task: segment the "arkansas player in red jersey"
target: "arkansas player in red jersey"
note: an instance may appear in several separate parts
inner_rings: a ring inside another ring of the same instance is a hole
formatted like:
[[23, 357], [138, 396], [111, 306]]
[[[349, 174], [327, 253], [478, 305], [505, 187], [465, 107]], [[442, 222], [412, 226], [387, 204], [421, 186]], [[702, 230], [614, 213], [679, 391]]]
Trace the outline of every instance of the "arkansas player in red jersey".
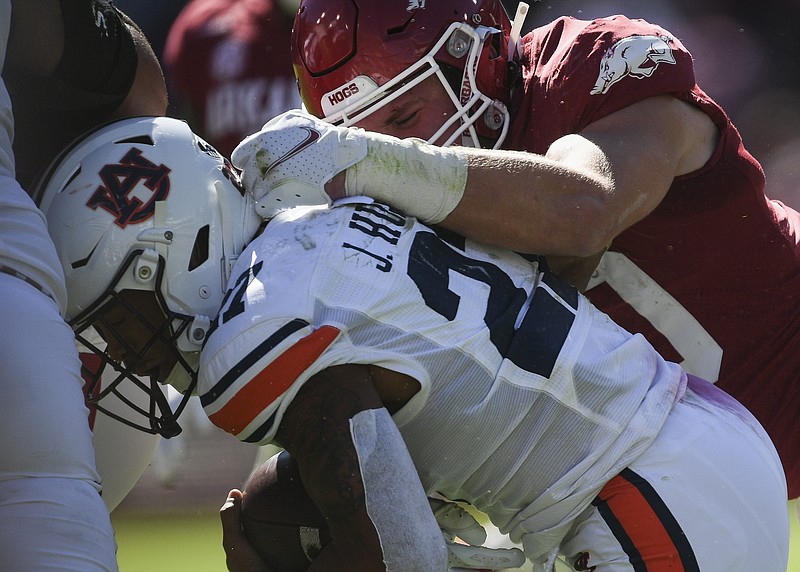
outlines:
[[696, 84], [691, 54], [672, 33], [655, 24], [617, 16], [588, 21], [562, 17], [517, 39], [521, 15], [511, 24], [498, 2], [397, 2], [386, 8], [377, 0], [303, 1], [295, 22], [292, 50], [305, 108], [328, 123], [366, 128], [364, 153], [336, 163], [331, 175], [302, 191], [286, 186], [271, 194], [273, 172], [257, 172], [246, 151], [233, 154], [265, 217], [291, 204], [293, 193], [306, 196], [297, 202], [322, 202], [364, 193], [413, 215], [482, 242], [547, 256], [552, 266], [587, 287], [591, 300], [629, 330], [644, 333], [662, 354], [697, 375], [710, 379], [742, 401], [764, 424], [782, 456], [792, 498], [800, 496], [800, 430], [795, 412], [800, 405], [796, 379], [800, 360], [790, 348], [800, 339], [800, 249], [797, 242], [798, 213], [766, 195], [764, 174], [724, 110]]
[[[800, 428], [793, 412], [800, 400], [796, 382], [797, 364], [789, 350], [800, 338], [800, 272], [797, 230], [800, 226], [797, 211], [766, 197], [764, 171], [743, 145], [741, 137], [724, 110], [695, 83], [691, 55], [668, 31], [644, 22], [618, 17], [595, 22], [561, 19], [530, 34], [524, 41], [525, 73], [505, 147], [541, 153], [567, 134], [601, 129], [613, 134], [614, 112], [662, 95], [692, 105], [685, 113], [704, 112], [698, 121], [715, 126], [714, 150], [700, 167], [674, 177], [663, 196], [642, 213], [643, 219], [614, 228], [617, 233], [593, 277], [586, 294], [626, 329], [644, 333], [665, 358], [681, 363], [688, 371], [713, 381], [745, 403], [767, 428], [781, 455], [787, 473], [790, 497], [800, 496]], [[659, 169], [658, 159], [640, 161], [641, 155], [629, 154], [640, 172]], [[641, 119], [643, 130], [651, 125], [646, 116]]]
[[292, 20], [298, 0], [192, 0], [181, 12], [170, 29], [163, 57], [166, 76], [180, 116], [189, 120], [193, 127], [227, 157], [241, 139], [260, 128], [269, 119], [282, 111], [301, 105], [288, 50]]

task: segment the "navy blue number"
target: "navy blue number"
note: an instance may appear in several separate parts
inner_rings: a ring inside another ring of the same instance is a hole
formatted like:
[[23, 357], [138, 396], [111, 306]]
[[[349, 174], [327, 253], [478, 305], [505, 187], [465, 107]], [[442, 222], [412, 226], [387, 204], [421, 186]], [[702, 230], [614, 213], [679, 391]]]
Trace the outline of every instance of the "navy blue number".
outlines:
[[[528, 296], [525, 290], [515, 286], [511, 278], [499, 267], [491, 263], [470, 258], [453, 248], [433, 233], [421, 232], [416, 235], [410, 252], [408, 274], [415, 283], [427, 306], [449, 320], [455, 319], [461, 297], [449, 288], [449, 275], [451, 271], [481, 282], [489, 286], [489, 296], [484, 321], [490, 332], [490, 339], [500, 353], [521, 368], [545, 377], [549, 377], [574, 321], [575, 313], [555, 298], [545, 288], [538, 288], [519, 327], [515, 329], [515, 324]], [[544, 282], [554, 290], [573, 310], [577, 308], [578, 295], [575, 289], [550, 274], [545, 274]]]
[[263, 262], [258, 262], [253, 266], [244, 271], [237, 279], [233, 287], [228, 290], [223, 299], [220, 312], [211, 324], [207, 337], [210, 337], [220, 324], [227, 321], [244, 312], [245, 308], [244, 301], [244, 295], [248, 286], [259, 272], [263, 266]]

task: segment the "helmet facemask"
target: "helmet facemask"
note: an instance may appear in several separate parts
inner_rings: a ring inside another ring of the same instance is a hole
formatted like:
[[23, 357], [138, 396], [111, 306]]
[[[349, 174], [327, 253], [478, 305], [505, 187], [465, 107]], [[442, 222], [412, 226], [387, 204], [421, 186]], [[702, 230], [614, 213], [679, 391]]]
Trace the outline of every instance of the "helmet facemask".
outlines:
[[407, 131], [434, 144], [500, 148], [509, 130], [509, 107], [513, 88], [521, 77], [519, 36], [528, 6], [522, 2], [512, 23], [500, 0], [451, 0], [447, 3], [427, 2], [416, 3], [394, 0], [302, 0], [294, 22], [291, 45], [292, 60], [302, 99], [307, 111], [330, 122], [351, 126], [370, 124], [366, 118], [426, 80], [435, 81], [442, 86], [441, 107], [436, 99], [436, 113], [442, 112], [444, 119], [427, 124], [423, 132]]
[[[190, 338], [196, 319], [191, 316], [169, 311], [160, 290], [164, 267], [164, 259], [158, 259], [158, 268], [153, 277], [154, 290], [120, 290], [119, 286], [123, 276], [130, 274], [137, 265], [137, 260], [146, 253], [140, 250], [131, 253], [128, 262], [121, 267], [119, 275], [98, 302], [68, 323], [75, 333], [82, 356], [82, 371], [86, 386], [85, 391], [87, 404], [101, 412], [131, 427], [168, 438], [178, 435], [182, 431], [177, 421], [195, 390], [200, 343], [195, 344], [194, 351], [181, 351], [178, 347], [187, 347], [180, 340]], [[142, 372], [134, 373], [157, 347], [163, 362], [174, 363], [168, 376], [148, 375]], [[131, 291], [152, 296], [151, 307], [158, 307], [158, 311], [143, 312], [143, 306], [130, 298]], [[178, 405], [170, 405], [161, 387], [168, 383], [183, 393]], [[129, 408], [122, 414], [104, 406], [103, 399], [112, 394]], [[136, 323], [135, 329], [149, 332], [149, 337], [137, 340], [135, 348], [128, 338], [132, 323]], [[121, 314], [127, 315], [124, 329], [116, 325]], [[112, 355], [109, 346], [119, 349], [115, 352], [125, 357], [120, 359]], [[204, 340], [208, 327], [194, 334]], [[145, 397], [132, 397], [133, 391], [144, 391]], [[112, 311], [116, 317], [113, 324], [107, 318]], [[108, 368], [113, 369], [113, 379], [108, 377]], [[87, 353], [92, 354], [95, 359], [87, 359]]]
[[[486, 48], [485, 44], [492, 41], [495, 34], [501, 34], [500, 30], [480, 26], [476, 28], [462, 23], [454, 22], [426, 55], [382, 86], [377, 86], [368, 76], [358, 76], [353, 81], [362, 95], [352, 103], [341, 109], [331, 108], [323, 103], [324, 119], [335, 124], [354, 125], [409, 91], [433, 75], [439, 80], [455, 110], [427, 141], [442, 146], [457, 144], [464, 146], [482, 147], [477, 128], [493, 132], [493, 148], [499, 148], [508, 132], [509, 112], [503, 103], [482, 93], [477, 87], [476, 71]], [[463, 61], [463, 68], [439, 63], [439, 53], [445, 49], [449, 58]], [[460, 81], [456, 84], [454, 71], [462, 70]]]

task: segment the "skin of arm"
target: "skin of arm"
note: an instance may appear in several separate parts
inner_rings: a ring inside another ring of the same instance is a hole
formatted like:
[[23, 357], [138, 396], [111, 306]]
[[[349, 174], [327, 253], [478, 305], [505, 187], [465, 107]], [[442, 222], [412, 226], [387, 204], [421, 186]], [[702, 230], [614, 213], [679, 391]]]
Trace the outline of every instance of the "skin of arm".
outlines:
[[[543, 254], [549, 257], [587, 258], [600, 254], [618, 234], [651, 212], [662, 200], [676, 176], [689, 173], [703, 166], [712, 155], [717, 142], [718, 130], [709, 117], [696, 107], [671, 96], [657, 96], [640, 101], [594, 122], [578, 134], [569, 134], [555, 141], [544, 155], [518, 151], [461, 148], [469, 160], [466, 188], [460, 203], [439, 225], [478, 241], [522, 252]], [[379, 124], [380, 130], [401, 137], [414, 136], [413, 127]], [[342, 197], [344, 176], [342, 172], [326, 185], [326, 191], [334, 198]], [[404, 123], [412, 124], [406, 117], [413, 114], [413, 103], [404, 114]]]
[[697, 108], [670, 96], [659, 96], [640, 101], [591, 124], [579, 134], [567, 135], [555, 141], [544, 156], [524, 152], [469, 150], [469, 169], [465, 194], [460, 203], [441, 224], [445, 227], [474, 239], [524, 252], [536, 252], [551, 256], [588, 257], [600, 252], [621, 232], [651, 212], [662, 200], [676, 176], [689, 173], [703, 166], [711, 156], [716, 145], [718, 132], [710, 118]]
[[[317, 503], [325, 503], [325, 510], [334, 514], [330, 527], [338, 526], [334, 539], [317, 558], [312, 569], [340, 569], [345, 562], [368, 562], [377, 570], [385, 570], [376, 532], [364, 509], [364, 490], [360, 475], [352, 470], [358, 463], [349, 433], [349, 418], [364, 406], [384, 406], [392, 413], [402, 407], [420, 388], [419, 383], [408, 376], [373, 366], [357, 366], [351, 365], [327, 369], [309, 380], [290, 406], [277, 436], [290, 442], [293, 450], [305, 451], [302, 469], [303, 481]], [[242, 491], [233, 488], [220, 512], [227, 569], [231, 572], [271, 572], [246, 539], [240, 522]], [[316, 435], [305, 426], [310, 422], [322, 431]], [[366, 548], [366, 555], [351, 551]], [[322, 450], [322, 458], [318, 460], [313, 455]], [[333, 471], [326, 474], [326, 466]], [[317, 442], [319, 435], [326, 436]]]
[[[8, 60], [17, 65], [24, 66], [42, 76], [50, 76], [62, 58], [64, 47], [65, 34], [59, 0], [28, 0], [14, 2], [11, 34], [9, 41]], [[112, 119], [142, 115], [164, 116], [167, 108], [167, 90], [161, 66], [149, 42], [139, 27], [129, 18], [123, 14], [123, 19], [133, 38], [138, 56], [138, 63], [136, 76], [127, 97], [113, 115], [106, 119]]]
[[123, 14], [123, 19], [133, 38], [138, 57], [137, 72], [131, 89], [126, 98], [114, 114], [112, 119], [130, 117], [140, 115], [164, 116], [167, 110], [168, 102], [168, 94], [162, 68], [152, 47], [142, 31], [130, 18]]

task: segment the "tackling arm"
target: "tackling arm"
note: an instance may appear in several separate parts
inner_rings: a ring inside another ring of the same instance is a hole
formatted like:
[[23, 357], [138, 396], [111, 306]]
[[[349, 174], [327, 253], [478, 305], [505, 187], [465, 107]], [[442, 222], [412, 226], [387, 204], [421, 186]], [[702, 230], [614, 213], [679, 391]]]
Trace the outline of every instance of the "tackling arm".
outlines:
[[[669, 95], [643, 99], [592, 123], [579, 134], [569, 134], [555, 141], [544, 155], [520, 151], [489, 150], [455, 147], [440, 148], [415, 139], [403, 139], [357, 129], [330, 125], [307, 114], [293, 111], [273, 119], [259, 132], [244, 140], [232, 153], [232, 162], [243, 170], [243, 184], [257, 199], [267, 219], [282, 209], [299, 204], [324, 204], [341, 197], [366, 194], [431, 224], [439, 224], [462, 235], [487, 244], [550, 256], [589, 257], [603, 250], [616, 235], [651, 212], [662, 201], [674, 178], [702, 167], [713, 154], [718, 132], [711, 119], [698, 109]], [[321, 165], [318, 172], [308, 172], [308, 164]]]
[[580, 133], [567, 135], [555, 141], [544, 156], [526, 152], [465, 150], [469, 158], [468, 178], [463, 198], [441, 225], [475, 240], [523, 252], [534, 252], [547, 255], [588, 257], [604, 249], [615, 236], [651, 212], [663, 199], [676, 176], [687, 174], [703, 166], [712, 155], [717, 141], [717, 129], [709, 117], [692, 105], [670, 96], [656, 96], [639, 101], [591, 124]]
[[287, 409], [275, 439], [296, 459], [305, 488], [328, 522], [332, 540], [312, 563], [309, 570], [341, 570], [347, 563], [358, 562], [361, 570], [416, 570], [427, 572], [447, 569], [447, 550], [423, 489], [399, 432], [382, 404], [367, 366], [348, 365], [330, 368], [316, 375], [303, 386]]

